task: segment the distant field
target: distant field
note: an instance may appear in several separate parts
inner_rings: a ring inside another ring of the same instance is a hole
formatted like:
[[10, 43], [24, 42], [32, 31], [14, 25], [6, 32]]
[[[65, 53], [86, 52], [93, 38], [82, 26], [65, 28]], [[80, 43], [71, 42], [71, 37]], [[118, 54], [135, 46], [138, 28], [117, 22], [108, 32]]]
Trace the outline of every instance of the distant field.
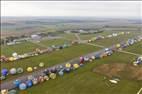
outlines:
[[61, 34], [59, 35], [66, 39], [69, 40], [76, 40], [75, 34], [71, 33], [72, 34]]
[[43, 40], [38, 43], [39, 44], [40, 44], [44, 45], [48, 47], [48, 46], [57, 45], [62, 45], [66, 43], [70, 44], [72, 42], [64, 39], [58, 39], [50, 40], [46, 39], [48, 40]]
[[64, 39], [60, 39], [50, 40], [46, 39], [44, 40], [40, 40], [42, 41], [38, 43], [26, 42], [14, 45], [9, 45], [11, 46], [5, 45], [7, 46], [1, 46], [1, 54], [8, 56], [11, 56], [13, 54], [11, 53], [17, 52], [18, 54], [22, 54], [27, 52], [31, 52], [35, 50], [37, 48], [42, 48], [40, 49], [45, 48], [49, 47], [47, 46], [56, 45], [63, 45], [65, 43], [72, 43]]
[[138, 35], [141, 33], [132, 32], [128, 35], [121, 35], [116, 37], [103, 39], [95, 41], [92, 43], [102, 45], [107, 47], [114, 44], [120, 43], [120, 42], [128, 40], [129, 38], [133, 38], [133, 37]]
[[[88, 40], [92, 38], [92, 37], [101, 36], [99, 35], [104, 36], [111, 34], [116, 32], [114, 31], [104, 31], [104, 32], [93, 34], [81, 34], [79, 35], [82, 40]], [[119, 31], [115, 33], [121, 32]]]
[[[37, 65], [41, 62], [44, 62], [45, 63], [45, 67], [53, 66], [53, 65], [65, 62], [66, 61], [68, 61], [72, 59], [88, 53], [99, 50], [101, 48], [99, 48], [92, 46], [88, 45], [84, 45], [80, 44], [81, 45], [77, 45], [67, 48], [57, 51], [53, 52], [52, 53], [48, 55], [49, 54], [45, 54], [29, 58], [21, 60], [8, 63], [3, 63], [1, 64], [1, 68], [7, 68], [9, 69], [15, 67], [17, 68], [20, 67], [24, 68], [25, 71], [27, 67], [32, 66], [30, 67], [39, 66]], [[16, 75], [14, 76], [10, 76], [11, 78], [14, 77], [16, 77], [20, 75]], [[26, 71], [25, 72], [26, 74]]]
[[10, 56], [13, 54], [11, 53], [17, 52], [19, 54], [23, 54], [24, 53], [33, 51], [37, 48], [44, 48], [39, 46], [39, 45], [34, 44], [30, 42], [25, 42], [23, 43], [14, 45], [6, 46], [1, 46], [1, 54], [4, 55]]

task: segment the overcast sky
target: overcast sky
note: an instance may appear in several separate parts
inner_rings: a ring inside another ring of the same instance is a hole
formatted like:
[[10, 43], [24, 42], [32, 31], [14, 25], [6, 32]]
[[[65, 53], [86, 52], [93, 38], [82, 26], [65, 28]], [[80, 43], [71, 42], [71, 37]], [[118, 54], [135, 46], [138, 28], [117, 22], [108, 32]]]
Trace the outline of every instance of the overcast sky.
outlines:
[[18, 1], [2, 1], [1, 4], [1, 15], [4, 16], [87, 16], [104, 17], [138, 17], [142, 17], [142, 1]]

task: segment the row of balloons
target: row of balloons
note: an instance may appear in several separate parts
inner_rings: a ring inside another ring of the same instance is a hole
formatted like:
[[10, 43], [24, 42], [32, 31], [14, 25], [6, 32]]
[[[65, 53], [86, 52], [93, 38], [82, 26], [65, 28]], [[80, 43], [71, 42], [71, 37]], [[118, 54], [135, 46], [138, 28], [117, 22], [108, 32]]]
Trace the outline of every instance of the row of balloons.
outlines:
[[[29, 57], [34, 56], [45, 53], [51, 50], [51, 49], [44, 49], [42, 50], [38, 48], [36, 49], [35, 50], [35, 51], [30, 53], [26, 53], [22, 55], [17, 55], [19, 54], [15, 52], [11, 54], [13, 55], [11, 57], [7, 57], [3, 55], [0, 57], [0, 61], [2, 62], [6, 62], [13, 61], [25, 58]], [[61, 49], [66, 48], [72, 45], [68, 44], [70, 43], [65, 43], [65, 44], [58, 46], [52, 45], [51, 47], [53, 51], [54, 48], [55, 49]]]
[[[12, 68], [9, 70], [5, 68], [1, 70], [1, 80], [7, 79], [6, 78], [6, 76], [10, 75], [8, 74], [13, 75], [20, 74], [24, 72], [24, 69], [21, 67], [17, 68]], [[37, 70], [38, 67], [27, 67], [26, 70], [28, 72], [32, 72], [33, 70]], [[45, 66], [46, 65], [42, 62], [40, 63], [39, 64], [40, 69], [41, 68]]]

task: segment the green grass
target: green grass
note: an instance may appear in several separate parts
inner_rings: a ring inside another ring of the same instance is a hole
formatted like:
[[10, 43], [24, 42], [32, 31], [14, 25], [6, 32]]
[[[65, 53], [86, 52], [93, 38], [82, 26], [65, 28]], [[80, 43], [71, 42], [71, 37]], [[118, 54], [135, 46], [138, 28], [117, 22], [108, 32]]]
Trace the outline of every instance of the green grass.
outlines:
[[37, 48], [43, 48], [38, 45], [28, 42], [24, 42], [24, 43], [13, 45], [7, 46], [9, 45], [5, 46], [1, 46], [1, 54], [3, 55], [10, 56], [13, 54], [11, 53], [17, 52], [19, 54], [23, 54], [24, 53], [33, 51]]
[[[45, 63], [45, 67], [53, 66], [53, 65], [65, 62], [65, 61], [69, 61], [69, 60], [82, 55], [95, 51], [99, 50], [101, 48], [94, 47], [94, 46], [79, 44], [81, 45], [75, 45], [71, 47], [67, 48], [57, 51], [53, 52], [50, 54], [45, 54], [29, 58], [20, 60], [18, 61], [7, 63], [3, 63], [1, 64], [1, 68], [6, 68], [11, 69], [9, 68], [16, 67], [16, 68], [20, 67], [24, 68], [25, 71], [27, 67], [32, 66], [30, 67], [39, 66], [37, 65], [41, 62], [44, 62]], [[23, 75], [21, 74], [22, 75], [9, 76], [7, 80], [9, 80], [9, 78], [12, 79], [16, 77]], [[23, 73], [27, 73], [26, 71]]]
[[102, 45], [107, 47], [121, 42], [124, 41], [129, 40], [127, 39], [132, 38], [137, 35], [139, 34], [134, 34], [134, 32], [132, 32], [128, 35], [122, 35], [115, 37], [103, 39], [92, 42], [92, 43]]
[[[92, 63], [88, 63], [83, 67], [79, 69], [68, 74], [66, 74], [62, 77], [58, 77], [54, 80], [50, 80], [44, 83], [32, 87], [27, 90], [28, 94], [41, 94], [42, 91], [42, 94], [136, 94], [138, 90], [142, 87], [142, 81], [137, 81], [130, 79], [125, 78], [121, 78], [121, 81], [116, 85], [110, 84], [107, 79], [106, 82], [109, 83], [110, 87], [107, 86], [103, 80], [104, 76], [93, 72], [91, 71], [97, 66], [106, 63], [132, 63], [134, 59], [135, 61], [136, 56], [131, 55], [117, 52], [112, 55], [113, 56], [103, 58], [103, 59], [96, 60]], [[52, 66], [69, 60], [76, 57], [86, 54], [90, 52], [99, 50], [100, 48], [88, 45], [85, 45], [81, 44], [83, 45], [78, 45], [63, 49], [63, 50], [56, 51], [50, 54], [45, 54], [21, 60], [9, 63], [3, 63], [1, 64], [1, 68], [7, 68], [9, 69], [13, 67], [23, 67], [25, 71], [25, 69], [29, 66], [38, 66], [39, 62], [44, 62], [46, 67]], [[111, 46], [109, 45], [115, 44], [134, 36], [134, 33], [129, 35], [124, 35], [113, 38], [96, 41], [94, 43], [106, 46]], [[141, 54], [141, 43], [138, 43], [125, 49], [127, 51], [134, 52], [140, 54]], [[54, 41], [50, 42], [46, 40], [41, 42], [44, 45], [48, 45], [46, 46], [52, 45], [57, 43], [58, 44], [64, 43], [64, 39], [63, 41]], [[21, 75], [9, 76], [9, 77], [6, 81], [13, 79], [22, 75], [24, 74], [19, 74]], [[75, 35], [69, 35], [71, 39], [73, 39]], [[22, 48], [20, 49], [16, 49], [17, 47], [14, 49], [20, 52]], [[2, 53], [12, 53], [9, 51], [5, 52], [5, 50], [3, 50], [4, 52]], [[23, 49], [27, 51], [28, 48], [24, 49], [24, 46]], [[25, 75], [28, 72], [24, 72]]]
[[[136, 81], [129, 79], [122, 78], [120, 82], [116, 85], [110, 84], [107, 79], [106, 81], [110, 86], [110, 87], [107, 86], [103, 80], [104, 75], [97, 74], [92, 72], [93, 68], [94, 68], [98, 65], [105, 63], [129, 63], [133, 60], [131, 59], [136, 57], [134, 56], [121, 53], [116, 53], [111, 56], [106, 58], [94, 61], [94, 63], [89, 63], [83, 67], [75, 71], [65, 75], [62, 77], [58, 77], [58, 78], [54, 80], [50, 80], [42, 84], [32, 87], [27, 90], [28, 94], [40, 94], [41, 91], [42, 93], [43, 94], [136, 94], [138, 90], [139, 90], [142, 85], [142, 81]], [[110, 78], [106, 78], [108, 79]], [[39, 89], [40, 87], [40, 91]]]
[[68, 40], [76, 40], [75, 34], [71, 33], [72, 34], [60, 34], [62, 37]]
[[[127, 48], [126, 51], [138, 54], [141, 54], [142, 56], [142, 42], [139, 42]], [[124, 50], [125, 50], [125, 49], [124, 48]]]
[[100, 36], [105, 36], [116, 32], [112, 31], [108, 31], [106, 32], [105, 30], [104, 32], [93, 34], [81, 34], [79, 35], [81, 39], [86, 40], [88, 40], [94, 37], [98, 36], [102, 35]]
[[41, 44], [46, 46], [59, 45], [63, 45], [65, 43], [69, 43], [71, 42], [64, 39], [55, 39], [53, 40], [45, 40], [39, 41], [41, 42], [37, 44]]
[[[47, 40], [42, 40], [41, 42], [36, 44], [37, 43], [26, 42], [19, 44], [8, 46], [9, 45], [5, 46], [1, 46], [1, 53], [2, 55], [11, 56], [13, 52], [17, 52], [18, 54], [22, 54], [27, 52], [31, 52], [35, 50], [37, 48], [45, 48], [46, 46], [49, 47], [47, 46], [58, 45], [63, 45], [65, 43], [69, 43], [71, 42], [64, 39], [60, 39], [50, 40], [45, 39]], [[45, 47], [42, 46], [43, 44], [44, 46]]]

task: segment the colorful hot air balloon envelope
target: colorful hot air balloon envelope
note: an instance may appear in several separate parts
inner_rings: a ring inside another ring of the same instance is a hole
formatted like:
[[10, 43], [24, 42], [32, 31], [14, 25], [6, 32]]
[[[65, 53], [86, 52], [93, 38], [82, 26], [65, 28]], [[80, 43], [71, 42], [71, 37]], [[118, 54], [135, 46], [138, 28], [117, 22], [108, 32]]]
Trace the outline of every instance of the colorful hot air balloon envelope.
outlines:
[[13, 53], [12, 54], [13, 57], [17, 57], [19, 55], [15, 52]]
[[59, 71], [58, 73], [61, 77], [62, 75], [63, 77], [64, 73], [63, 71]]
[[17, 94], [17, 91], [15, 90], [11, 90], [7, 93], [10, 94]]
[[2, 89], [0, 94], [8, 94], [8, 90], [7, 89], [3, 89], [3, 91]]
[[74, 69], [80, 68], [79, 67], [79, 65], [77, 64], [73, 64]]
[[118, 49], [121, 45], [120, 44], [116, 44], [116, 46]]
[[48, 76], [44, 76], [44, 80], [47, 80], [45, 81], [49, 80], [49, 77]]
[[57, 71], [57, 69], [55, 67], [50, 70], [52, 73], [56, 73]]
[[2, 69], [1, 73], [3, 76], [7, 76], [8, 74], [8, 70], [6, 69]]
[[72, 70], [69, 68], [65, 68], [65, 72], [68, 73]]
[[17, 81], [16, 79], [13, 83], [16, 87], [20, 87], [19, 86], [21, 82], [21, 81], [17, 79]]
[[20, 73], [18, 74], [23, 73], [24, 69], [23, 71], [23, 68], [18, 68], [17, 71], [17, 73]]
[[27, 78], [29, 79], [27, 80], [31, 80], [35, 78], [34, 77], [33, 75], [29, 75]]
[[27, 89], [27, 85], [25, 83], [21, 83], [19, 86], [19, 89], [22, 90], [26, 90]]
[[80, 64], [83, 64], [84, 60], [84, 57], [80, 57]]
[[13, 57], [9, 57], [9, 61], [14, 61], [16, 59]]
[[48, 76], [52, 79], [55, 79], [56, 78], [56, 74], [54, 73], [52, 73]]
[[32, 69], [37, 70], [38, 68], [36, 66]]
[[71, 66], [71, 64], [70, 63], [66, 63], [65, 66], [66, 68], [70, 68]]
[[5, 80], [6, 78], [7, 77], [2, 75], [0, 78], [0, 80]]
[[28, 80], [27, 82], [26, 80], [27, 87], [32, 87], [33, 83], [32, 84], [32, 80]]
[[91, 57], [94, 61], [95, 57], [95, 56], [91, 56]]
[[32, 80], [33, 84], [34, 85], [38, 84], [38, 80], [39, 79], [35, 78]]
[[17, 72], [16, 68], [11, 68], [10, 70], [10, 74], [14, 75], [14, 74], [18, 73]]
[[46, 75], [49, 75], [50, 72], [49, 69], [46, 69], [42, 72]]
[[32, 72], [33, 70], [33, 68], [32, 67], [28, 67], [27, 70], [27, 72]]
[[45, 81], [44, 77], [43, 76], [39, 76], [39, 82], [41, 83]]
[[39, 67], [44, 67], [45, 65], [42, 61], [39, 65]]

